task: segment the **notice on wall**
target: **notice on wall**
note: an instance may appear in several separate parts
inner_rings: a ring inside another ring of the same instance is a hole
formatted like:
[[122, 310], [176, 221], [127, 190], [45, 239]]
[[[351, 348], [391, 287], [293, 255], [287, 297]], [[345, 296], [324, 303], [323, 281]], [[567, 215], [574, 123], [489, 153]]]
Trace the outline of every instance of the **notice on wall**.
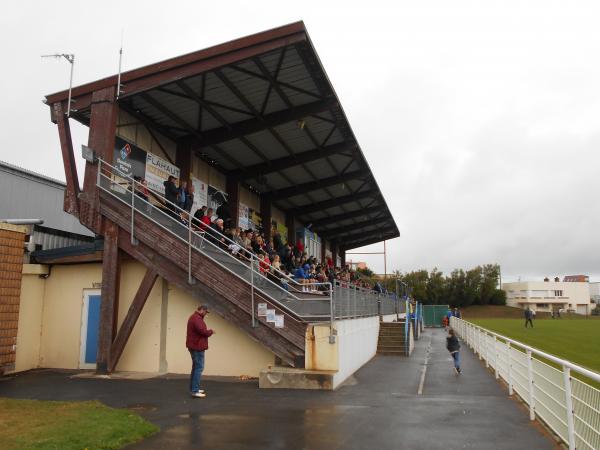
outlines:
[[250, 228], [249, 215], [249, 207], [243, 203], [241, 201], [239, 204], [238, 221], [238, 225], [242, 230], [246, 230]]
[[275, 318], [275, 327], [278, 328], [284, 328], [284, 316], [282, 315], [276, 315]]
[[270, 323], [274, 323], [276, 319], [276, 313], [275, 309], [267, 309], [266, 312], [266, 321]]
[[208, 184], [201, 180], [195, 177], [191, 177], [191, 182], [194, 187], [194, 198], [193, 205], [191, 211], [192, 215], [199, 209], [203, 206], [208, 206]]
[[288, 230], [286, 226], [280, 223], [277, 223], [276, 228], [279, 233], [281, 237], [283, 242], [286, 243], [288, 240]]
[[176, 178], [180, 178], [180, 169], [167, 161], [151, 153], [147, 153], [146, 162], [146, 167], [145, 180], [146, 178], [148, 188], [164, 195], [164, 183], [170, 175]]
[[265, 303], [258, 303], [258, 310], [257, 315], [262, 317], [267, 316], [267, 304]]

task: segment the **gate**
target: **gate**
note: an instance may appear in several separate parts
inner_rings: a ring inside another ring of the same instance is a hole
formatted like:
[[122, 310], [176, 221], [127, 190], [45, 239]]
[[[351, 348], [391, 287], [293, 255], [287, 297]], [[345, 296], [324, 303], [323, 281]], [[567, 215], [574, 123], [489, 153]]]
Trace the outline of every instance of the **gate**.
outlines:
[[449, 305], [422, 305], [423, 311], [423, 318], [425, 327], [441, 327], [443, 318], [447, 313], [449, 309]]

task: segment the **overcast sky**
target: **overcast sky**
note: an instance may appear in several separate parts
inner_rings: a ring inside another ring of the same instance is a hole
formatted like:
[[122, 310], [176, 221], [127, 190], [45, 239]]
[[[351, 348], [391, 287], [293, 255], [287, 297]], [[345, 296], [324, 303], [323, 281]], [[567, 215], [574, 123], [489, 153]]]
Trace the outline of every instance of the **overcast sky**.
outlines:
[[[145, 2], [13, 1], [4, 5], [0, 21], [0, 39], [3, 59], [0, 89], [0, 159], [55, 178], [64, 179], [57, 131], [41, 98], [68, 87], [68, 62], [40, 59], [41, 54], [61, 52], [76, 53], [75, 85], [116, 73], [121, 32], [124, 28], [124, 71], [302, 19], [306, 26], [401, 232], [401, 238], [388, 242], [388, 271], [438, 268], [444, 271], [487, 263], [500, 263], [506, 281], [582, 273], [600, 279], [600, 26], [600, 3], [592, 1], [402, 1], [390, 2], [308, 1]], [[80, 144], [87, 142], [87, 127], [72, 125], [78, 161]], [[354, 255], [347, 258], [367, 260], [377, 272], [383, 272], [383, 257]], [[360, 251], [381, 251], [383, 245], [372, 245]]]

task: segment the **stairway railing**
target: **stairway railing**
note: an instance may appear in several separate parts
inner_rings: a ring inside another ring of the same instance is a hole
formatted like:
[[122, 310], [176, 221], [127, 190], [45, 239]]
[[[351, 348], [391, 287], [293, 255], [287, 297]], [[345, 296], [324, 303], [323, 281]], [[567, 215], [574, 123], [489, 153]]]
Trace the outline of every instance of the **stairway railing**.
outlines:
[[[225, 270], [248, 284], [251, 292], [252, 324], [257, 326], [257, 315], [255, 301], [255, 295], [257, 291], [271, 302], [298, 319], [305, 322], [328, 320], [333, 336], [333, 320], [338, 319], [360, 317], [395, 313], [398, 309], [398, 303], [389, 296], [353, 286], [346, 286], [341, 282], [336, 282], [336, 287], [328, 282], [309, 282], [301, 283], [272, 265], [260, 260], [254, 253], [241, 248], [236, 257], [231, 250], [240, 245], [212, 227], [204, 229], [194, 223], [196, 219], [192, 218], [190, 213], [167, 199], [162, 194], [150, 189], [120, 169], [100, 159], [98, 163], [97, 187], [130, 208], [131, 216], [129, 227], [132, 244], [137, 244], [135, 221], [136, 214], [142, 216], [187, 245], [187, 261], [188, 283], [194, 284], [192, 261], [192, 254], [196, 252], [210, 259]], [[358, 296], [352, 312], [347, 300], [352, 296]], [[279, 279], [276, 283], [272, 278]]]

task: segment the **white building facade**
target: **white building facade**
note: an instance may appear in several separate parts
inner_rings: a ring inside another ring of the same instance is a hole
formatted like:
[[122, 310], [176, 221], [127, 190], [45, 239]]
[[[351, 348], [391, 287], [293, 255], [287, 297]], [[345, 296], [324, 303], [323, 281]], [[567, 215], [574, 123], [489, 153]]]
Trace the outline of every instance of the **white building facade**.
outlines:
[[523, 309], [529, 308], [534, 311], [547, 312], [555, 311], [570, 312], [585, 315], [589, 315], [595, 305], [591, 305], [590, 284], [586, 282], [535, 281], [534, 281], [522, 282], [503, 283], [502, 289], [506, 292], [507, 302], [507, 306], [517, 307]]

